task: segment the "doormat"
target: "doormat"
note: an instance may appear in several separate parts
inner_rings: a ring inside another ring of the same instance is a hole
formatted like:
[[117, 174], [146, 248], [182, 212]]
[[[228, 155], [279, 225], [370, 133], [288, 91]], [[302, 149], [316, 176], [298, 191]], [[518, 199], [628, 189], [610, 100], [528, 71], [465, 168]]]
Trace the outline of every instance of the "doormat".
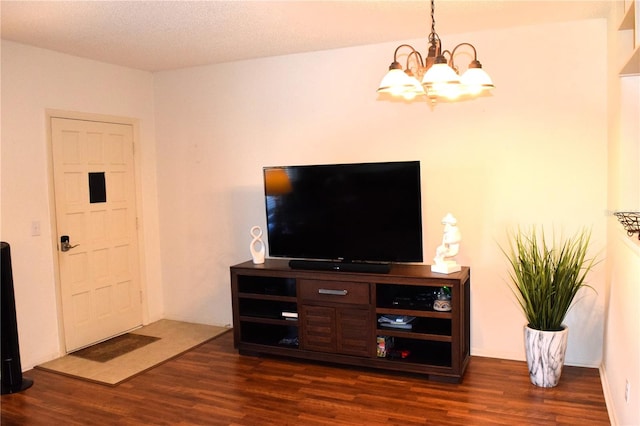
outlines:
[[128, 333], [132, 335], [139, 335], [158, 338], [154, 342], [122, 354], [104, 362], [100, 362], [84, 358], [70, 354], [39, 365], [35, 368], [104, 385], [115, 386], [129, 379], [182, 354], [187, 351], [231, 330], [231, 328], [192, 323], [164, 319]]
[[68, 355], [103, 363], [159, 340], [160, 337], [149, 336], [139, 334], [127, 333], [91, 346], [71, 353]]

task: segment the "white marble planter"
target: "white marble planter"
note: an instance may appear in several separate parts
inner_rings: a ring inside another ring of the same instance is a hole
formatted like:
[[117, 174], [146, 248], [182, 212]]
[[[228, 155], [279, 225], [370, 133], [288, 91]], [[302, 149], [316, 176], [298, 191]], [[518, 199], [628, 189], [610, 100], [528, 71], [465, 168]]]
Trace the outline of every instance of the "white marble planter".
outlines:
[[524, 331], [526, 356], [531, 382], [535, 385], [541, 387], [553, 387], [557, 385], [561, 375], [564, 362], [567, 344], [568, 331], [568, 327], [563, 325], [562, 331], [543, 331], [530, 328], [525, 326]]

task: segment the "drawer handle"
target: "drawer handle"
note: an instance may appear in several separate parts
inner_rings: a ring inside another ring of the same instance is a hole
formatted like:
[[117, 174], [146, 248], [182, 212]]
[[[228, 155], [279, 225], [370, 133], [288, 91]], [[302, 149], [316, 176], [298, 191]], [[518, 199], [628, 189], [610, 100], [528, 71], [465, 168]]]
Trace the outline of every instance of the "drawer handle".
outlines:
[[317, 290], [319, 294], [332, 295], [345, 296], [348, 294], [348, 290], [341, 290], [325, 289], [321, 289], [323, 288]]

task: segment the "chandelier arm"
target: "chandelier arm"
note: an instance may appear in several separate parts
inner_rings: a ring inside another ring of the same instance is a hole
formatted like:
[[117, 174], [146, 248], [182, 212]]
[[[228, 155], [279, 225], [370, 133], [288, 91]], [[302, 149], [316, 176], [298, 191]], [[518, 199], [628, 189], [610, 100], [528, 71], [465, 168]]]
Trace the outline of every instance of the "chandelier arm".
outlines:
[[453, 66], [453, 54], [452, 52], [448, 50], [445, 50], [440, 53], [440, 56], [444, 57], [446, 59], [447, 54], [449, 57], [449, 58], [446, 62], [451, 68], [455, 68]]
[[400, 49], [404, 47], [407, 47], [412, 50], [412, 53], [418, 53], [413, 46], [412, 46], [408, 44], [401, 44], [395, 49], [394, 54], [394, 62], [397, 62], [397, 56]]
[[457, 49], [462, 46], [470, 46], [473, 51], [474, 57], [474, 61], [477, 61], [477, 55], [476, 48], [471, 44], [467, 42], [463, 42], [454, 47], [454, 48], [450, 54], [451, 56], [450, 62], [450, 66], [455, 69], [454, 62], [454, 56]]
[[414, 49], [407, 57], [406, 67], [408, 70], [409, 66], [409, 62], [412, 56], [415, 56], [415, 59], [418, 63], [419, 68], [424, 68], [424, 65], [422, 56], [419, 52]]
[[477, 60], [477, 55], [476, 48], [471, 44], [467, 42], [462, 42], [455, 47], [452, 52], [452, 55], [456, 53], [454, 52], [460, 47], [464, 45], [471, 47], [473, 51], [474, 55], [474, 60]]

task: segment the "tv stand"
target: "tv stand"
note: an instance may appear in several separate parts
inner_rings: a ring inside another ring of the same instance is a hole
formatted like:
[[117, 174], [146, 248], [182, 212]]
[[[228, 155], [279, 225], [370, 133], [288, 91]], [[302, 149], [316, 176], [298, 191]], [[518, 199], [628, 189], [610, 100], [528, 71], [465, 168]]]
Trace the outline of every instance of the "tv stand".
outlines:
[[391, 266], [389, 263], [357, 262], [327, 261], [305, 260], [289, 260], [289, 267], [293, 269], [327, 271], [357, 272], [368, 273], [389, 273]]
[[[267, 259], [264, 264], [254, 264], [250, 261], [230, 267], [231, 280], [234, 344], [242, 355], [270, 355], [419, 374], [431, 379], [455, 382], [461, 381], [470, 358], [470, 269], [464, 266], [460, 272], [449, 274], [433, 273], [428, 265], [409, 265], [391, 264], [388, 273], [293, 269], [285, 259]], [[433, 297], [444, 286], [451, 292], [451, 311], [444, 312], [433, 310]], [[413, 317], [408, 328], [386, 323], [390, 316]], [[382, 342], [393, 347], [380, 352]]]

